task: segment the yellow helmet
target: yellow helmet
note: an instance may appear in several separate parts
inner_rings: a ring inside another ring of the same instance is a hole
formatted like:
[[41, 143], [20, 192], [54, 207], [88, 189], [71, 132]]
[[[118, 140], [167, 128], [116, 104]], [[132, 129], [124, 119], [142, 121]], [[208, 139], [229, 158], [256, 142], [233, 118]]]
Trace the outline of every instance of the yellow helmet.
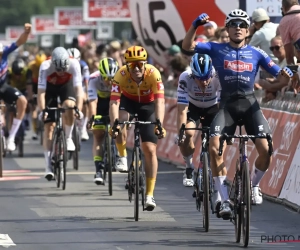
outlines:
[[35, 58], [36, 65], [39, 66], [43, 63], [42, 62], [46, 60], [47, 58], [45, 54], [41, 52], [37, 54]]
[[124, 57], [126, 62], [141, 61], [146, 61], [147, 59], [147, 54], [146, 49], [140, 46], [131, 46], [133, 47], [129, 47], [125, 52]]

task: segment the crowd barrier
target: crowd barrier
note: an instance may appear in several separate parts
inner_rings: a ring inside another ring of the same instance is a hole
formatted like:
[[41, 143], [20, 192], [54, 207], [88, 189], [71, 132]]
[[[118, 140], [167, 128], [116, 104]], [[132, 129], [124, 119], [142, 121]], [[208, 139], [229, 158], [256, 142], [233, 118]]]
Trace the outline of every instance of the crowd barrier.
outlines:
[[[300, 138], [300, 95], [294, 96], [293, 93], [286, 93], [284, 97], [280, 97], [268, 103], [262, 103], [263, 91], [256, 91], [256, 96], [261, 106], [264, 115], [269, 122], [273, 137], [274, 151], [270, 167], [263, 178], [260, 184], [263, 193], [276, 198], [285, 199], [300, 206]], [[164, 127], [167, 131], [167, 136], [158, 142], [157, 154], [159, 158], [167, 159], [172, 163], [178, 165], [185, 164], [178, 147], [174, 142], [174, 138], [177, 133], [176, 125], [177, 121], [177, 115], [176, 100], [173, 93], [169, 92], [170, 97], [166, 97], [166, 112], [164, 122]], [[224, 159], [228, 172], [228, 179], [232, 180], [234, 175], [236, 162], [239, 155], [237, 139], [232, 146], [228, 146], [224, 154]], [[253, 170], [255, 161], [257, 154], [253, 143], [249, 140], [248, 147], [248, 153], [251, 170]], [[193, 161], [196, 166], [198, 166], [201, 146], [200, 132], [195, 135], [195, 144], [196, 148]], [[133, 138], [133, 128], [128, 131], [128, 138]], [[133, 147], [133, 140], [128, 139], [128, 148]]]

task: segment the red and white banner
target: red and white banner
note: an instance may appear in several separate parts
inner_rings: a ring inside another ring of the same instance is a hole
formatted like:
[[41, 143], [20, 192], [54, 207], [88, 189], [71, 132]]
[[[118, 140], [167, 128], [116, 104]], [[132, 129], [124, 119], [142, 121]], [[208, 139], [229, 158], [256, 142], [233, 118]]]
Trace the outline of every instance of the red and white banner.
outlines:
[[[13, 42], [17, 40], [24, 31], [24, 27], [22, 26], [7, 26], [5, 32], [5, 37], [7, 41], [9, 41]], [[29, 38], [28, 36], [27, 42], [31, 42], [33, 43], [37, 42], [37, 36], [30, 33]]]
[[83, 19], [86, 21], [131, 21], [131, 19], [129, 7], [129, 0], [83, 0]]
[[84, 21], [83, 18], [83, 8], [81, 7], [56, 7], [54, 10], [55, 27], [59, 29], [94, 29], [97, 27], [97, 23], [95, 21], [93, 22]]
[[37, 15], [31, 17], [32, 31], [32, 33], [37, 35], [44, 34], [60, 34], [64, 32], [65, 32], [65, 30], [56, 28], [54, 23], [54, 15]]

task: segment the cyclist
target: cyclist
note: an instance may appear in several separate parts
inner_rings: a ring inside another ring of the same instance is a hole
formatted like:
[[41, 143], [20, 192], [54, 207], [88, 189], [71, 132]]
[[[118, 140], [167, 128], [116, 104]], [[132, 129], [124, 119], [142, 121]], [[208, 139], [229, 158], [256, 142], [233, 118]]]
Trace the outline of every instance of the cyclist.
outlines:
[[[192, 58], [190, 64], [190, 68], [182, 73], [179, 77], [179, 81], [177, 91], [177, 127], [179, 131], [182, 124], [185, 123], [187, 128], [193, 128], [198, 127], [201, 121], [202, 126], [206, 126], [209, 127], [218, 110], [218, 103], [221, 89], [219, 80], [212, 65], [212, 60], [208, 55], [195, 53]], [[193, 130], [186, 130], [184, 141], [178, 142], [180, 149], [186, 164], [186, 169], [183, 178], [183, 186], [194, 186], [194, 166], [192, 162], [195, 148], [193, 138], [195, 131]], [[178, 135], [176, 141], [178, 141]]]
[[[197, 28], [209, 21], [209, 16], [205, 13], [196, 18], [189, 29], [183, 41], [183, 49], [200, 53], [205, 53], [211, 56], [215, 68], [219, 77], [222, 89], [220, 100], [220, 110], [211, 124], [209, 145], [210, 149], [210, 162], [214, 178], [216, 189], [221, 193], [222, 203], [219, 213], [224, 219], [228, 219], [231, 215], [231, 209], [229, 200], [227, 187], [224, 182], [227, 172], [222, 156], [218, 156], [219, 142], [219, 138], [222, 133], [234, 134], [238, 121], [242, 119], [247, 133], [251, 135], [260, 135], [266, 133], [270, 133], [270, 129], [268, 123], [263, 114], [253, 92], [255, 76], [260, 65], [268, 72], [278, 79], [283, 84], [287, 85], [293, 73], [286, 67], [281, 70], [270, 58], [263, 50], [250, 46], [245, 43], [245, 39], [249, 34], [250, 19], [248, 15], [245, 11], [238, 9], [234, 9], [228, 14], [225, 21], [225, 25], [230, 39], [229, 43], [224, 43], [220, 44], [211, 42], [203, 43], [194, 42]], [[268, 153], [268, 144], [266, 139], [256, 139], [254, 142], [259, 155], [255, 163], [255, 170], [252, 178], [254, 203], [258, 204], [262, 204], [262, 197], [259, 185], [261, 179], [270, 165], [271, 159]]]
[[43, 51], [39, 51], [34, 60], [29, 63], [28, 67], [32, 72], [32, 83], [30, 87], [29, 85], [27, 96], [28, 94], [28, 101], [31, 105], [32, 117], [32, 125], [34, 134], [32, 137], [33, 140], [37, 140], [37, 129], [38, 125], [37, 116], [37, 97], [36, 99], [38, 84], [39, 70], [41, 63], [47, 59], [47, 58]]
[[80, 51], [76, 48], [71, 48], [67, 50], [70, 56], [78, 60], [80, 64], [82, 77], [83, 83], [84, 98], [83, 101], [84, 105], [83, 106], [83, 111], [84, 117], [81, 122], [80, 126], [81, 134], [81, 140], [85, 141], [89, 139], [89, 136], [86, 128], [88, 120], [88, 108], [87, 101], [88, 95], [87, 91], [88, 87], [88, 83], [90, 75], [88, 64], [83, 60], [81, 59], [81, 55]]
[[5, 47], [0, 42], [0, 99], [4, 99], [5, 103], [11, 104], [15, 102], [16, 104], [17, 114], [13, 121], [11, 128], [9, 132], [9, 136], [7, 142], [7, 151], [14, 151], [16, 148], [15, 141], [15, 137], [18, 130], [20, 126], [24, 116], [27, 104], [26, 98], [22, 95], [20, 91], [17, 91], [12, 87], [7, 84], [8, 64], [8, 55], [26, 42], [30, 33], [31, 29], [31, 24], [25, 22], [24, 27], [24, 32], [20, 36], [17, 41], [13, 43], [9, 46]]
[[[54, 127], [55, 115], [53, 110], [47, 110], [46, 107], [57, 107], [58, 105], [57, 99], [59, 96], [62, 107], [73, 107], [77, 104], [78, 109], [81, 110], [82, 106], [82, 80], [80, 70], [80, 65], [78, 60], [69, 57], [69, 55], [66, 49], [62, 47], [56, 47], [53, 51], [50, 59], [43, 62], [40, 67], [38, 83], [38, 106], [40, 111], [44, 111], [39, 114], [39, 120], [44, 120], [44, 138], [43, 142], [45, 161], [46, 161], [45, 174], [45, 178], [50, 181], [54, 176], [51, 167], [50, 152], [52, 135]], [[74, 125], [74, 110], [67, 110], [64, 114], [64, 123], [67, 148], [68, 151], [75, 151], [75, 146], [72, 137], [72, 132]], [[82, 119], [82, 114], [80, 110], [80, 119]]]
[[[132, 46], [127, 49], [124, 56], [127, 64], [120, 68], [114, 77], [111, 91], [110, 104], [110, 118], [112, 125], [116, 118], [122, 121], [127, 121], [130, 114], [137, 114], [140, 121], [155, 121], [156, 117], [163, 123], [165, 107], [164, 88], [159, 71], [153, 66], [147, 63], [147, 52], [142, 46]], [[166, 133], [165, 128], [160, 135], [155, 125], [143, 125], [140, 131], [142, 143], [142, 147], [145, 158], [146, 188], [146, 198], [145, 207], [147, 211], [152, 211], [156, 206], [153, 196], [157, 173], [158, 163], [156, 152], [157, 140], [155, 133], [161, 138], [165, 137]], [[119, 133], [113, 135], [117, 135], [116, 144], [120, 156], [117, 161], [116, 166], [116, 170], [121, 171], [128, 171], [126, 145], [126, 126], [123, 126]]]
[[89, 103], [90, 119], [88, 123], [88, 129], [93, 128], [93, 155], [96, 171], [94, 178], [94, 182], [98, 185], [104, 184], [103, 177], [103, 173], [104, 165], [102, 159], [102, 146], [105, 133], [105, 126], [101, 125], [93, 126], [93, 121], [95, 117], [100, 116], [109, 116], [109, 107], [111, 88], [112, 79], [119, 68], [117, 61], [112, 58], [105, 58], [99, 61], [99, 70], [90, 75], [88, 87], [88, 97]]

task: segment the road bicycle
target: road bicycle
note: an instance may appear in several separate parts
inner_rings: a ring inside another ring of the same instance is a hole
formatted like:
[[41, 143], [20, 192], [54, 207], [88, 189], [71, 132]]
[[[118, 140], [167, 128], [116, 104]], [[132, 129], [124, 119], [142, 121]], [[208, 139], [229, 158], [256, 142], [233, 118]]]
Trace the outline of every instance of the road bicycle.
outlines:
[[247, 152], [247, 144], [249, 139], [267, 139], [269, 148], [268, 152], [270, 156], [274, 153], [273, 152], [272, 138], [270, 134], [254, 135], [246, 135], [242, 134], [243, 121], [238, 121], [239, 130], [239, 134], [231, 135], [225, 134], [227, 133], [221, 135], [219, 141], [220, 139], [219, 155], [221, 156], [223, 152], [224, 141], [228, 141], [234, 138], [239, 138], [239, 157], [236, 163], [236, 170], [235, 174], [229, 194], [230, 199], [233, 203], [233, 213], [230, 219], [235, 226], [235, 234], [236, 242], [239, 243], [241, 236], [241, 231], [243, 236], [243, 243], [244, 247], [247, 247], [249, 242], [250, 228], [250, 219], [252, 204], [256, 204], [253, 199], [252, 188], [252, 182], [250, 179], [250, 170], [248, 157]]
[[158, 118], [156, 122], [146, 121], [139, 121], [137, 113], [133, 117], [136, 121], [129, 121], [119, 122], [117, 118], [113, 125], [112, 129], [113, 133], [118, 132], [117, 125], [124, 125], [126, 126], [131, 124], [135, 126], [134, 131], [134, 144], [132, 157], [130, 166], [128, 172], [128, 181], [127, 185], [128, 189], [128, 198], [131, 203], [134, 195], [134, 217], [135, 221], [139, 221], [139, 196], [141, 193], [141, 202], [144, 212], [145, 208], [145, 173], [143, 164], [142, 159], [142, 152], [140, 146], [140, 129], [142, 125], [146, 125], [155, 124], [159, 132], [162, 133], [162, 128], [160, 120]]
[[4, 125], [3, 114], [2, 108], [4, 108], [7, 106], [4, 104], [0, 104], [0, 178], [4, 177], [3, 176], [3, 157], [7, 156], [6, 155], [6, 140], [4, 130]]

